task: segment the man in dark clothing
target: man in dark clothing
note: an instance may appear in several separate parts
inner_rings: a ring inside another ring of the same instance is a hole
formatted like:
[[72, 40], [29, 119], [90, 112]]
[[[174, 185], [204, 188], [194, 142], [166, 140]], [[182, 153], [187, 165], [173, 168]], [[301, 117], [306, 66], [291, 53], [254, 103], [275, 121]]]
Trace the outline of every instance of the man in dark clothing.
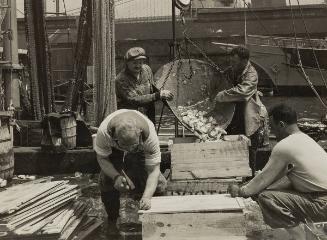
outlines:
[[225, 73], [228, 79], [232, 82], [233, 86], [232, 88], [224, 90], [218, 93], [215, 98], [215, 101], [220, 102], [235, 102], [236, 104], [235, 112], [231, 123], [226, 130], [228, 134], [243, 134], [250, 138], [251, 142], [250, 155], [250, 164], [254, 174], [255, 166], [256, 152], [257, 148], [268, 143], [268, 115], [265, 106], [261, 103], [257, 89], [258, 81], [258, 75], [255, 69], [251, 64], [249, 60], [249, 50], [241, 45], [231, 50], [230, 57], [231, 67]]
[[130, 109], [137, 110], [144, 114], [155, 124], [155, 102], [159, 100], [167, 100], [169, 101], [173, 99], [173, 95], [170, 91], [166, 90], [154, 91], [154, 83], [152, 71], [150, 67], [145, 64], [146, 57], [144, 49], [139, 47], [135, 47], [128, 50], [125, 55], [124, 59], [126, 64], [124, 70], [119, 73], [116, 79], [116, 87], [117, 101], [118, 109]]

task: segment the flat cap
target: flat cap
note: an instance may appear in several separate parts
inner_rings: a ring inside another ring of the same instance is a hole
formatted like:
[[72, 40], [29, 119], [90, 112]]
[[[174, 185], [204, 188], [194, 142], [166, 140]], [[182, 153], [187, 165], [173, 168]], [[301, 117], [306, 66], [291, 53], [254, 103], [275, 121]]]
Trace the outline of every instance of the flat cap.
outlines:
[[134, 48], [130, 48], [126, 53], [124, 57], [126, 61], [137, 59], [146, 59], [146, 57], [145, 50], [143, 48], [139, 47], [132, 47]]

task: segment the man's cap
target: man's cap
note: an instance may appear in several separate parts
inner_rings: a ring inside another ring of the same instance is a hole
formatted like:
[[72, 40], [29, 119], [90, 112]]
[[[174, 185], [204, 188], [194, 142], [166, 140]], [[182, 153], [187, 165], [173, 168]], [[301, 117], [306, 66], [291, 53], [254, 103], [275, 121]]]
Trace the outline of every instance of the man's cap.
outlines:
[[135, 47], [131, 48], [126, 52], [125, 57], [124, 57], [126, 61], [137, 59], [146, 59], [146, 57], [145, 50], [143, 48], [139, 47]]

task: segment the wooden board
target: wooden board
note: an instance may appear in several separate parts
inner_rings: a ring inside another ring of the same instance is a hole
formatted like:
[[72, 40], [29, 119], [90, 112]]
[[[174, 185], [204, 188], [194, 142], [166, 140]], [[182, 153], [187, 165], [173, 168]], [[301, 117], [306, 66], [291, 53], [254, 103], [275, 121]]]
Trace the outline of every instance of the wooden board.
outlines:
[[211, 194], [215, 193], [216, 194], [226, 194], [228, 186], [232, 183], [235, 184], [239, 184], [242, 182], [242, 178], [228, 178], [224, 179], [216, 179], [186, 180], [174, 180], [176, 181], [169, 180], [167, 185], [166, 194], [167, 195], [194, 195]]
[[143, 210], [139, 211], [142, 214], [174, 213], [200, 212], [237, 212], [241, 212], [244, 206], [240, 200], [236, 198], [231, 198], [229, 194], [219, 194], [215, 195], [199, 195], [177, 196], [173, 196], [153, 197], [151, 200], [151, 209], [146, 211]]
[[179, 240], [183, 239], [204, 240], [223, 240], [227, 239], [240, 240], [245, 240], [246, 229], [244, 228], [245, 224], [245, 218], [242, 212], [194, 212], [192, 213], [171, 213], [145, 214], [141, 215], [142, 227], [142, 234], [143, 240], [155, 240], [159, 239], [172, 240], [178, 239]]
[[214, 178], [241, 177], [251, 176], [251, 170], [249, 166], [249, 158], [248, 139], [244, 138], [240, 138], [235, 140], [218, 142], [194, 143], [177, 143], [172, 145], [171, 154], [171, 180]]

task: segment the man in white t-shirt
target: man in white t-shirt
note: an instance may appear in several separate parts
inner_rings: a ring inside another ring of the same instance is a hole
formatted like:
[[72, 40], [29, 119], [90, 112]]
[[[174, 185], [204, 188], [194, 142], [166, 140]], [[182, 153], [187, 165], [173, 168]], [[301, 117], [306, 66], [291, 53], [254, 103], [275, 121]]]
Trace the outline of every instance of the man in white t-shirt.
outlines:
[[159, 141], [153, 124], [148, 118], [138, 111], [134, 110], [121, 109], [107, 116], [98, 128], [94, 149], [97, 155], [97, 160], [101, 168], [100, 179], [100, 183], [101, 197], [107, 212], [109, 221], [115, 221], [119, 215], [119, 198], [121, 192], [130, 192], [140, 196], [140, 209], [149, 209], [151, 206], [151, 198], [157, 189], [160, 178], [160, 189], [166, 184], [164, 177], [160, 174], [160, 167], [161, 157]]
[[285, 228], [293, 238], [298, 240], [305, 239], [305, 234], [303, 229], [298, 225], [307, 221], [314, 222], [327, 221], [327, 154], [322, 147], [315, 142], [312, 138], [300, 131], [297, 125], [297, 114], [293, 109], [283, 103], [274, 107], [270, 113], [270, 121], [272, 130], [275, 134], [278, 142], [273, 149], [268, 162], [262, 171], [248, 183], [241, 187], [234, 185], [229, 186], [229, 191], [233, 197], [238, 196], [245, 197], [258, 196], [258, 202], [262, 211], [265, 222], [273, 228]]

